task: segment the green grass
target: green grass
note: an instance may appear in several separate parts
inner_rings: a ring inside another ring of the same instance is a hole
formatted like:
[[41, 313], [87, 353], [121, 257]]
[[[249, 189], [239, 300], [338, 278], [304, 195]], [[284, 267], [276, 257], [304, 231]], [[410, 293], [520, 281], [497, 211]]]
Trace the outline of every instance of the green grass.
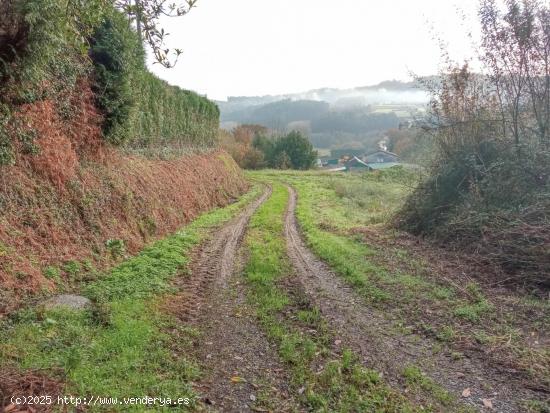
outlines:
[[[269, 339], [277, 343], [281, 359], [289, 368], [291, 375], [291, 384], [300, 402], [310, 410], [326, 412], [365, 411], [406, 412], [417, 411], [405, 399], [386, 386], [376, 371], [366, 369], [358, 363], [354, 354], [348, 350], [336, 355], [332, 353], [329, 344], [332, 340], [330, 333], [318, 310], [308, 306], [283, 287], [282, 282], [291, 272], [286, 254], [286, 246], [283, 234], [283, 218], [288, 199], [288, 193], [285, 187], [277, 183], [273, 183], [273, 195], [252, 217], [245, 244], [249, 251], [249, 258], [245, 268], [245, 275], [250, 289], [249, 300], [256, 310], [259, 320]], [[296, 312], [297, 320], [285, 316], [285, 310], [293, 309], [300, 306]]]
[[34, 309], [20, 311], [2, 326], [0, 337], [0, 358], [3, 367], [15, 366], [21, 369], [43, 369], [47, 372], [61, 368], [67, 383], [65, 392], [82, 396], [139, 397], [146, 395], [161, 397], [194, 397], [189, 382], [198, 374], [198, 369], [174, 348], [174, 337], [166, 334], [167, 329], [180, 331], [183, 342], [187, 333], [170, 318], [159, 310], [157, 304], [162, 301], [163, 294], [172, 291], [171, 280], [177, 275], [185, 272], [190, 250], [206, 237], [212, 228], [228, 220], [260, 192], [256, 187], [237, 203], [205, 214], [175, 234], [159, 241], [146, 248], [138, 255], [120, 264], [103, 277], [85, 286], [82, 293], [97, 302], [93, 310], [76, 312], [67, 310], [42, 311]]
[[[476, 411], [475, 409], [459, 404], [455, 398], [444, 389], [427, 376], [417, 366], [409, 365], [403, 369], [403, 376], [410, 390], [414, 392], [423, 392], [430, 399], [437, 401], [444, 409], [455, 412], [467, 412], [472, 413]], [[439, 411], [438, 406], [427, 403], [426, 410]]]
[[[297, 218], [307, 244], [315, 254], [327, 263], [365, 299], [365, 305], [381, 310], [395, 328], [388, 330], [397, 335], [420, 333], [426, 338], [438, 340], [437, 351], [444, 351], [460, 356], [454, 349], [455, 344], [469, 341], [483, 347], [498, 348], [512, 361], [517, 369], [523, 371], [535, 382], [548, 383], [548, 351], [529, 345], [529, 334], [544, 337], [549, 313], [547, 300], [527, 296], [520, 293], [486, 290], [481, 281], [464, 285], [445, 274], [441, 277], [433, 271], [434, 265], [394, 244], [391, 226], [386, 226], [409, 192], [414, 179], [403, 171], [387, 171], [363, 174], [281, 171], [260, 171], [249, 174], [256, 179], [290, 183], [298, 192]], [[477, 274], [464, 274], [474, 279]], [[373, 238], [375, 242], [369, 243], [371, 231]]]
[[[365, 298], [367, 302], [383, 308], [391, 307], [411, 316], [421, 316], [422, 308], [427, 306], [438, 310], [446, 325], [457, 320], [478, 323], [482, 317], [490, 313], [491, 306], [475, 283], [468, 287], [468, 295], [460, 297], [454, 287], [414, 273], [405, 273], [380, 263], [380, 257], [384, 252], [366, 243], [363, 237], [354, 230], [386, 222], [403, 201], [415, 177], [404, 171], [388, 171], [363, 174], [329, 174], [321, 172], [310, 172], [306, 173], [269, 171], [250, 174], [259, 179], [276, 179], [292, 184], [298, 192], [297, 218], [306, 240], [312, 251], [326, 262]], [[400, 260], [412, 261], [407, 251], [396, 249], [392, 252]], [[414, 263], [421, 271], [423, 263]]]

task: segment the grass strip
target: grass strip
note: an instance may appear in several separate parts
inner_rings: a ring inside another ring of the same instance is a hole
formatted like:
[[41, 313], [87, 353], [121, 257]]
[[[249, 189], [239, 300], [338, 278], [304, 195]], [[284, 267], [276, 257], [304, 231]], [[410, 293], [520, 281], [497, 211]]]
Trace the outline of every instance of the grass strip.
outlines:
[[[260, 322], [268, 337], [277, 343], [280, 357], [290, 370], [292, 385], [300, 402], [312, 411], [331, 412], [360, 411], [409, 412], [418, 411], [408, 401], [385, 385], [377, 372], [363, 367], [349, 349], [335, 355], [330, 347], [332, 340], [324, 321], [317, 310], [298, 302], [282, 285], [286, 277], [290, 277], [291, 270], [286, 253], [286, 245], [283, 233], [283, 219], [288, 199], [287, 188], [273, 181], [273, 193], [271, 198], [259, 208], [252, 218], [245, 243], [249, 251], [249, 258], [245, 268], [245, 275], [250, 289], [249, 299], [256, 310]], [[292, 311], [297, 307], [301, 307], [296, 312]]]

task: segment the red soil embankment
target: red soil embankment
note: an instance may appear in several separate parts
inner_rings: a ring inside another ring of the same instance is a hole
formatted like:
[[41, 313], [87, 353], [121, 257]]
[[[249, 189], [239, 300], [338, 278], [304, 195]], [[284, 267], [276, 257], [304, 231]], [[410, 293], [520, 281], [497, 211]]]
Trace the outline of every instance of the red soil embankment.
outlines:
[[41, 287], [53, 287], [52, 282], [43, 276], [43, 270], [49, 265], [61, 266], [68, 261], [89, 259], [104, 265], [107, 239], [123, 240], [127, 253], [136, 253], [146, 242], [173, 232], [202, 212], [218, 206], [226, 205], [245, 191], [247, 185], [234, 161], [225, 152], [217, 151], [209, 154], [191, 156], [169, 161], [149, 160], [112, 154], [107, 161], [77, 166], [76, 176], [61, 189], [45, 178], [41, 178], [28, 169], [16, 167], [4, 168], [0, 180], [0, 289], [34, 292]]
[[[54, 290], [58, 271], [62, 280], [68, 280], [70, 271], [64, 271], [66, 264], [74, 261], [90, 263], [99, 268], [105, 268], [123, 255], [136, 253], [147, 243], [173, 232], [199, 214], [212, 208], [225, 205], [241, 195], [249, 187], [239, 168], [230, 156], [222, 151], [213, 151], [207, 154], [187, 156], [172, 160], [152, 160], [141, 157], [124, 155], [117, 151], [104, 147], [100, 127], [101, 118], [93, 104], [93, 96], [87, 83], [83, 81], [74, 97], [70, 117], [64, 118], [53, 101], [41, 101], [21, 106], [16, 113], [18, 133], [30, 131], [35, 135], [34, 143], [39, 149], [38, 154], [28, 154], [18, 139], [13, 139], [18, 155], [14, 166], [0, 166], [0, 316], [14, 306], [18, 298], [43, 289]], [[60, 270], [48, 271], [44, 270], [53, 265]], [[109, 244], [117, 246], [116, 254], [109, 248]]]

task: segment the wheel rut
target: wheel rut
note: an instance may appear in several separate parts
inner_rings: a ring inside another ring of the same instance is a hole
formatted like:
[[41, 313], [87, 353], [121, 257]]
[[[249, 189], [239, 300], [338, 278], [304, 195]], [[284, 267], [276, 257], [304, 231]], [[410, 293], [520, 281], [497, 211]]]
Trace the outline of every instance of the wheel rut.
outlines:
[[244, 261], [243, 252], [240, 248], [250, 219], [259, 206], [268, 199], [272, 190], [268, 186], [262, 195], [239, 215], [220, 229], [213, 233], [211, 239], [203, 244], [196, 253], [191, 266], [192, 270], [189, 277], [182, 278], [180, 286], [182, 291], [179, 297], [181, 307], [179, 318], [187, 324], [195, 327], [201, 333], [193, 342], [193, 354], [205, 374], [194, 387], [201, 396], [199, 410], [229, 412], [270, 411], [269, 405], [275, 405], [277, 411], [291, 410], [292, 400], [289, 393], [285, 371], [278, 359], [276, 348], [271, 345], [258, 325], [254, 312], [247, 305], [245, 284], [239, 273]]
[[[295, 215], [297, 199], [296, 191], [289, 186], [289, 202], [285, 218], [285, 233], [289, 258], [293, 265], [301, 287], [312, 303], [318, 307], [333, 331], [342, 340], [340, 345], [350, 348], [360, 356], [364, 365], [382, 372], [386, 381], [393, 386], [404, 389], [403, 370], [407, 365], [416, 365], [439, 385], [460, 400], [464, 389], [470, 388], [471, 396], [462, 400], [480, 411], [515, 412], [523, 411], [519, 403], [523, 399], [537, 399], [536, 395], [513, 380], [510, 376], [496, 370], [479, 359], [465, 359], [454, 360], [449, 355], [434, 351], [433, 343], [428, 339], [413, 335], [403, 336], [392, 332], [393, 325], [384, 315], [383, 311], [368, 306], [365, 302], [347, 283], [311, 252], [302, 238]], [[494, 409], [484, 409], [482, 399], [491, 400]]]

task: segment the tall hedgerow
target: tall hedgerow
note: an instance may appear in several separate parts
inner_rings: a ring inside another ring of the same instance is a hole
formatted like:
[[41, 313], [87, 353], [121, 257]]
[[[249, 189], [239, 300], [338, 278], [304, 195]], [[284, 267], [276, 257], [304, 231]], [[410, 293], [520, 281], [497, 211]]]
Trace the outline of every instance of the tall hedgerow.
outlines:
[[[13, 114], [20, 105], [46, 99], [53, 101], [62, 119], [71, 116], [70, 102], [80, 79], [90, 78], [97, 98], [97, 107], [103, 115], [103, 136], [109, 144], [144, 147], [170, 144], [212, 146], [216, 144], [219, 115], [218, 107], [206, 98], [170, 85], [154, 76], [147, 70], [143, 46], [127, 15], [115, 9], [112, 2], [105, 0], [69, 1], [56, 0], [5, 0], [0, 6], [0, 106], [0, 165], [14, 163], [14, 132], [18, 129], [12, 125]], [[33, 147], [32, 141], [25, 146]]]
[[92, 36], [90, 53], [95, 69], [95, 90], [100, 107], [105, 117], [103, 129], [107, 140], [112, 143], [143, 147], [151, 145], [164, 145], [176, 142], [194, 145], [211, 146], [216, 143], [219, 118], [219, 111], [216, 105], [207, 99], [194, 93], [168, 84], [148, 71], [145, 64], [145, 53], [137, 34], [123, 14], [115, 11], [108, 15]]

